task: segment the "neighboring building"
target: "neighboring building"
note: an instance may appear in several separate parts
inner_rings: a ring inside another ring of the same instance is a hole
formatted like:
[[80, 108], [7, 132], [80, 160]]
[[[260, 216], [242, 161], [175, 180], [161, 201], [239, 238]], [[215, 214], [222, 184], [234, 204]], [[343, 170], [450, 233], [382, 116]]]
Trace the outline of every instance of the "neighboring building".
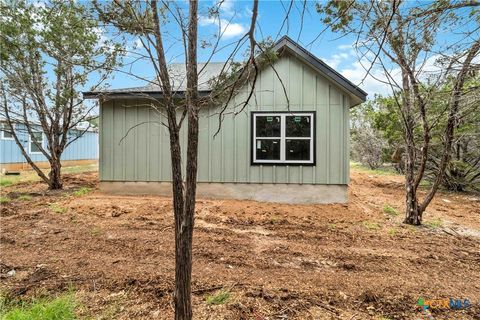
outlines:
[[[64, 151], [62, 157], [62, 166], [71, 166], [93, 164], [98, 162], [98, 133], [93, 130], [88, 130], [76, 140], [71, 143]], [[24, 170], [31, 169], [20, 149], [16, 143], [10, 130], [1, 130], [8, 127], [5, 120], [0, 120], [0, 172]], [[14, 129], [25, 150], [33, 161], [41, 168], [49, 168], [49, 162], [32, 140], [35, 139], [39, 142], [41, 142], [45, 149], [47, 145], [47, 139], [40, 126], [35, 126], [34, 134], [30, 135], [26, 127], [23, 123], [17, 122], [14, 125]], [[70, 131], [69, 140], [73, 140], [86, 129], [76, 129]]]
[[[274, 66], [287, 89], [290, 105], [287, 110], [287, 103], [281, 83], [271, 67], [265, 67], [258, 76], [255, 96], [246, 109], [235, 117], [230, 113], [224, 119], [221, 130], [217, 136], [213, 137], [218, 127], [218, 107], [202, 108], [200, 118], [200, 125], [198, 175], [198, 197], [230, 198], [292, 203], [319, 203], [346, 202], [349, 179], [349, 109], [365, 101], [367, 94], [288, 37], [284, 37], [274, 46], [280, 56]], [[157, 87], [136, 88], [84, 93], [85, 98], [100, 98], [100, 189], [109, 192], [146, 194], [151, 193], [166, 195], [171, 194], [171, 172], [168, 129], [161, 122], [167, 119], [151, 106], [147, 96], [161, 97], [161, 90]], [[207, 80], [217, 74], [223, 64], [210, 63], [199, 76], [200, 91], [209, 91]], [[180, 75], [185, 73], [185, 65], [173, 65]], [[184, 80], [176, 88], [180, 93], [185, 90]], [[236, 97], [230, 104], [240, 103], [245, 97]], [[182, 129], [182, 139], [186, 142], [186, 124]], [[172, 80], [177, 86], [179, 77]]]

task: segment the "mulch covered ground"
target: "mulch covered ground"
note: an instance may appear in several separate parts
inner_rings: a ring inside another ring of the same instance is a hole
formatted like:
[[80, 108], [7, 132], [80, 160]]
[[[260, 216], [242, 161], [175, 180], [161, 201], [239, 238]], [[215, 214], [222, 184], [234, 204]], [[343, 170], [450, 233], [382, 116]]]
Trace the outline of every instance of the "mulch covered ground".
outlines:
[[[440, 193], [428, 209], [423, 227], [412, 227], [402, 224], [403, 214], [402, 177], [391, 175], [376, 176], [364, 171], [353, 171], [349, 205], [289, 205], [243, 201], [198, 200], [193, 255], [194, 319], [480, 319], [480, 195]], [[17, 298], [56, 294], [73, 290], [79, 303], [79, 316], [109, 319], [171, 319], [174, 270], [173, 214], [170, 199], [157, 197], [137, 197], [105, 195], [96, 190], [97, 173], [93, 172], [66, 176], [66, 190], [59, 192], [46, 192], [44, 185], [36, 182], [20, 184], [2, 188], [1, 194], [14, 200], [1, 206], [0, 261], [0, 293]], [[426, 299], [460, 298], [469, 300], [472, 306], [466, 310], [435, 309], [430, 312], [422, 312], [415, 306], [419, 297]], [[226, 303], [219, 305], [206, 304], [206, 296], [216, 294], [220, 289], [230, 294]], [[85, 195], [72, 195], [80, 187], [89, 187], [94, 190]], [[384, 212], [386, 204], [395, 209], [399, 214]], [[33, 198], [20, 200], [27, 193]]]

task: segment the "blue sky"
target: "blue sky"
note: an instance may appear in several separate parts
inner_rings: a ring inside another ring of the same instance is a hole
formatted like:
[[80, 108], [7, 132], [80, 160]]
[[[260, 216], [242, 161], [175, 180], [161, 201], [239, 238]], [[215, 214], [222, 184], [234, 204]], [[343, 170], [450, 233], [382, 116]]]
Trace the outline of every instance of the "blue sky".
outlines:
[[[270, 36], [275, 40], [286, 34], [299, 43], [367, 92], [371, 98], [376, 94], [387, 94], [389, 91], [388, 87], [370, 76], [365, 78], [365, 66], [368, 67], [368, 62], [364, 61], [363, 65], [354, 49], [353, 44], [356, 39], [352, 36], [342, 36], [337, 33], [333, 33], [321, 23], [319, 14], [315, 11], [315, 1], [307, 1], [306, 9], [302, 14], [303, 6], [303, 1], [295, 1], [291, 9], [288, 22], [283, 23], [290, 1], [259, 0], [259, 13], [256, 30], [256, 36], [258, 40]], [[220, 27], [224, 31], [220, 46], [229, 44], [243, 36], [250, 26], [252, 1], [230, 0], [224, 0], [220, 8], [220, 19], [212, 19], [208, 17], [208, 9], [216, 2], [210, 1], [200, 1], [199, 10], [199, 40], [212, 40]], [[171, 22], [164, 26], [164, 39], [167, 52], [167, 59], [171, 62], [184, 62], [182, 43], [178, 41], [180, 35], [177, 23]], [[130, 54], [125, 59], [125, 63], [136, 61], [133, 65], [129, 65], [124, 70], [150, 78], [154, 76], [151, 65], [145, 61], [135, 59], [135, 55]], [[112, 88], [121, 88], [146, 85], [142, 81], [120, 73], [116, 73], [115, 78], [108, 82]], [[138, 39], [133, 37], [127, 40], [127, 49], [140, 52], [144, 52]], [[225, 61], [231, 51], [231, 46], [213, 56], [212, 61]], [[198, 62], [205, 61], [211, 53], [211, 47], [199, 50]], [[383, 70], [373, 68], [372, 73], [376, 78], [383, 78]], [[439, 40], [451, 41], [455, 34], [442, 34]], [[410, 2], [406, 5], [429, 5], [427, 1]], [[428, 61], [428, 68], [433, 68], [435, 57]], [[187, 9], [185, 1], [177, 2], [181, 8]], [[106, 37], [113, 37], [113, 34], [105, 34]]]
[[[342, 37], [327, 30], [320, 21], [320, 17], [315, 10], [315, 2], [308, 0], [306, 9], [303, 15], [303, 27], [300, 22], [302, 14], [303, 2], [295, 1], [292, 7], [288, 21], [281, 27], [290, 1], [278, 1], [260, 1], [256, 36], [258, 40], [270, 36], [275, 40], [286, 34], [334, 68], [348, 76], [350, 80], [357, 84], [362, 80], [364, 73], [358, 66], [353, 65], [357, 58], [352, 46], [354, 39], [350, 37]], [[220, 23], [224, 33], [221, 41], [223, 45], [230, 43], [244, 35], [249, 27], [251, 16], [252, 1], [225, 0], [222, 4], [220, 12]], [[200, 1], [199, 39], [211, 40], [218, 31], [219, 25], [219, 20], [209, 19], [207, 9], [214, 2], [210, 1]], [[167, 59], [172, 62], [183, 62], [183, 51], [179, 42], [172, 37], [178, 35], [178, 27], [174, 22], [165, 27], [166, 31], [164, 36], [167, 43], [166, 48], [173, 44], [167, 53]], [[129, 76], [117, 73], [114, 79], [109, 82], [112, 88], [121, 88], [145, 85], [142, 81]], [[134, 72], [147, 76], [152, 76], [151, 67], [146, 61], [136, 61], [132, 68]], [[224, 61], [232, 50], [230, 46], [214, 56], [213, 61]], [[199, 49], [198, 61], [205, 61], [211, 53], [211, 48]], [[140, 42], [136, 38], [131, 38], [127, 45], [130, 49], [141, 50]], [[362, 87], [367, 90], [376, 92], [380, 90], [374, 83], [365, 83]], [[135, 60], [133, 55], [126, 57], [125, 62], [127, 63]]]

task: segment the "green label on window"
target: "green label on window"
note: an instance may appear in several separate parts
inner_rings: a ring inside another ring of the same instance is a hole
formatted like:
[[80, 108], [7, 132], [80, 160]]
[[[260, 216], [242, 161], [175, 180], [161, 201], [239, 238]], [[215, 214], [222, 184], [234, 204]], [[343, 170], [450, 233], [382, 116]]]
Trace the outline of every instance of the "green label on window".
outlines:
[[296, 116], [295, 115], [294, 120], [296, 123], [300, 123], [301, 121], [301, 117], [300, 116]]
[[271, 116], [267, 116], [267, 122], [272, 122], [273, 121], [273, 117]]

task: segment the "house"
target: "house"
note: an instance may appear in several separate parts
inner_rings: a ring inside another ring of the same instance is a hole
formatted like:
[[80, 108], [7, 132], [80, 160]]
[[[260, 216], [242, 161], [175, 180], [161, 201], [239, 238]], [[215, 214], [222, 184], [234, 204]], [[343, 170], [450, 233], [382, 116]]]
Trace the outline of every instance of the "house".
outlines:
[[[227, 114], [223, 121], [221, 131], [214, 137], [219, 124], [218, 116], [219, 106], [202, 108], [200, 116], [199, 156], [198, 165], [198, 196], [209, 198], [229, 198], [292, 203], [343, 203], [347, 201], [347, 188], [349, 181], [349, 109], [365, 101], [367, 94], [337, 72], [288, 37], [283, 37], [274, 47], [279, 57], [274, 66], [282, 81], [280, 82], [272, 67], [268, 66], [260, 71], [255, 89], [255, 99], [238, 115]], [[160, 112], [150, 107], [149, 97], [161, 97], [160, 87], [149, 86], [145, 87], [84, 93], [84, 98], [98, 98], [100, 102], [100, 188], [106, 192], [171, 195], [171, 173], [168, 129], [160, 123], [167, 120]], [[200, 91], [209, 92], [208, 78], [217, 74], [223, 64], [209, 63], [199, 74]], [[176, 90], [181, 93], [185, 90], [184, 82], [185, 66], [178, 64], [170, 66], [180, 74], [172, 79]], [[236, 96], [231, 103], [243, 101], [244, 97]], [[182, 130], [182, 139], [186, 142], [186, 125]], [[289, 107], [284, 93], [282, 82], [288, 93]]]
[[[84, 133], [85, 129], [80, 128], [76, 129], [72, 129], [69, 134], [69, 141], [75, 139], [65, 150], [62, 156], [62, 166], [72, 166], [94, 164], [98, 162], [98, 131], [89, 129]], [[16, 142], [8, 127], [5, 119], [0, 119], [0, 172], [4, 173], [10, 171], [27, 170], [31, 169]], [[45, 149], [47, 145], [47, 140], [45, 135], [42, 131], [40, 125], [35, 125], [33, 135], [30, 135], [25, 124], [19, 121], [14, 121], [13, 127], [18, 137], [29, 156], [40, 168], [49, 168], [50, 166], [48, 161], [33, 141], [41, 142]]]

